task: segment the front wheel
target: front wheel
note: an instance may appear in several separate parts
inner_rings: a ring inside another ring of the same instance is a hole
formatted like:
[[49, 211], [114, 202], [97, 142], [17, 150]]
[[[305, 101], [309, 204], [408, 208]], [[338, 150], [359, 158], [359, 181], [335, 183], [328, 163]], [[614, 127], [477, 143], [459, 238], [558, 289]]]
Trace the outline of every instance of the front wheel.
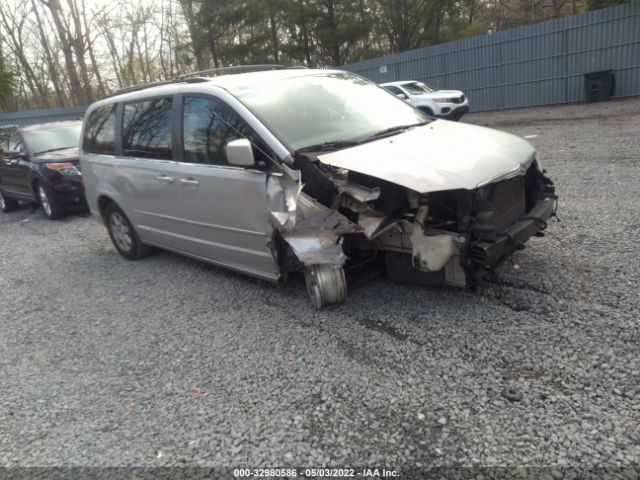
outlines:
[[5, 197], [1, 190], [0, 193], [0, 210], [6, 213], [9, 213], [17, 209], [19, 205], [17, 200]]
[[106, 225], [111, 239], [118, 252], [124, 257], [131, 260], [135, 260], [140, 259], [147, 255], [151, 252], [151, 248], [143, 243], [138, 235], [135, 231], [131, 223], [122, 210], [116, 205], [112, 203], [106, 207], [105, 213]]
[[341, 304], [345, 302], [347, 297], [347, 287], [345, 274], [343, 268], [339, 266], [321, 265], [310, 265], [305, 272], [305, 281], [308, 294], [313, 305], [317, 310], [331, 304]]
[[435, 117], [434, 113], [431, 108], [425, 107], [418, 107], [421, 111], [431, 117]]
[[65, 215], [65, 211], [59, 204], [53, 195], [51, 190], [49, 187], [42, 184], [38, 184], [37, 189], [39, 200], [43, 210], [47, 217], [52, 220], [61, 218]]

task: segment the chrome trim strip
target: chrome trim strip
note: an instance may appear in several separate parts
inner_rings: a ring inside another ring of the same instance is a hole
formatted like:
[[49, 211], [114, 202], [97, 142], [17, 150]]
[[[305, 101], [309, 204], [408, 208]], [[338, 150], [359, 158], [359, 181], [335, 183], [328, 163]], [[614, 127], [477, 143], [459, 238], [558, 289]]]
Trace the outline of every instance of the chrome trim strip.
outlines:
[[176, 249], [164, 246], [154, 242], [144, 242], [145, 244], [165, 250], [197, 260], [230, 270], [249, 275], [266, 281], [277, 282], [280, 280], [281, 276], [278, 272], [274, 273], [242, 266], [236, 264], [221, 262], [205, 257], [189, 253]]
[[138, 229], [161, 234], [197, 243], [204, 244], [229, 250], [237, 251], [246, 254], [265, 257], [269, 258], [273, 258], [271, 254], [267, 252], [263, 252], [225, 244], [203, 240], [158, 229], [141, 225], [137, 225]]
[[[232, 232], [245, 234], [264, 237], [266, 236], [266, 232], [259, 232], [224, 226], [202, 222], [195, 221], [167, 215], [156, 213], [140, 210], [134, 210], [134, 212], [143, 215], [176, 221], [192, 225]], [[169, 233], [170, 232], [160, 231], [157, 232]], [[143, 229], [147, 227], [139, 227]], [[191, 237], [183, 237], [187, 239]]]
[[511, 170], [507, 172], [494, 177], [484, 181], [476, 185], [476, 188], [480, 188], [489, 184], [519, 176], [525, 175], [528, 169], [533, 162], [535, 157], [532, 157], [522, 164], [519, 164]]

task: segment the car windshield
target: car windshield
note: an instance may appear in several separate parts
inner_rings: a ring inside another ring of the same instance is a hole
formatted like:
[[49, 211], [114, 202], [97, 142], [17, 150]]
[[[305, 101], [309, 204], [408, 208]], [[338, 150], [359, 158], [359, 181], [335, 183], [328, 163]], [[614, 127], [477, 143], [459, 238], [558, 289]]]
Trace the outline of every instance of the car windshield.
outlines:
[[80, 141], [81, 123], [78, 124], [44, 128], [40, 129], [30, 129], [23, 132], [23, 136], [30, 149], [36, 154], [54, 150], [60, 150], [65, 148], [78, 147]]
[[419, 94], [432, 93], [434, 90], [426, 84], [420, 82], [415, 82], [411, 83], [405, 84], [401, 86], [411, 93], [414, 94], [421, 95]]
[[331, 73], [290, 78], [268, 83], [232, 89], [232, 93], [244, 103], [278, 136], [294, 150], [329, 142], [356, 141], [367, 138], [376, 133], [395, 127], [423, 123], [430, 120], [418, 110], [369, 81], [347, 72]]

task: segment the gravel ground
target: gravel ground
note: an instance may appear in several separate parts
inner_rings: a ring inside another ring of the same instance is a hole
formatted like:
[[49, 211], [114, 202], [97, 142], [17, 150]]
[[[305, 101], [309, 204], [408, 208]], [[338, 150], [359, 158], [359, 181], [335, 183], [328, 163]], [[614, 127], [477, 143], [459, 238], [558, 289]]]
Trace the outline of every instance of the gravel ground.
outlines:
[[[379, 466], [413, 468], [457, 466], [636, 467], [615, 478], [636, 478], [640, 459], [640, 296], [640, 260], [637, 243], [640, 233], [640, 98], [598, 104], [549, 107], [467, 115], [464, 120], [532, 137], [560, 194], [559, 223], [553, 222], [546, 237], [535, 239], [500, 271], [497, 282], [480, 292], [402, 285], [378, 278], [351, 292], [348, 305], [319, 312], [310, 309], [301, 278], [286, 287], [268, 284], [161, 251], [140, 262], [125, 261], [112, 248], [105, 229], [86, 216], [72, 216], [58, 223], [46, 220], [40, 210], [22, 209], [0, 219], [0, 466], [314, 466]], [[516, 389], [523, 397], [518, 403], [504, 398], [505, 389]], [[560, 479], [559, 471], [547, 469], [541, 475]]]

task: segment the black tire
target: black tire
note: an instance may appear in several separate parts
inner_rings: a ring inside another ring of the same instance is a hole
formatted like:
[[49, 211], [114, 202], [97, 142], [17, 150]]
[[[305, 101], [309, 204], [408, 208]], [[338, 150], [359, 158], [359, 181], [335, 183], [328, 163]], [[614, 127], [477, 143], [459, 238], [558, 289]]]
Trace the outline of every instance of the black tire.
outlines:
[[431, 117], [434, 117], [435, 119], [435, 116], [433, 112], [430, 108], [426, 107], [418, 107], [421, 111]]
[[151, 247], [143, 243], [129, 220], [122, 210], [114, 203], [109, 203], [105, 209], [104, 215], [109, 235], [117, 251], [124, 257], [131, 260], [137, 260], [143, 258], [151, 253], [152, 249]]
[[51, 220], [60, 219], [66, 215], [66, 211], [60, 205], [55, 198], [49, 186], [42, 183], [36, 183], [34, 186], [35, 192], [41, 206], [46, 216]]
[[9, 213], [19, 208], [19, 202], [16, 200], [5, 196], [1, 190], [0, 192], [0, 210], [5, 213]]

